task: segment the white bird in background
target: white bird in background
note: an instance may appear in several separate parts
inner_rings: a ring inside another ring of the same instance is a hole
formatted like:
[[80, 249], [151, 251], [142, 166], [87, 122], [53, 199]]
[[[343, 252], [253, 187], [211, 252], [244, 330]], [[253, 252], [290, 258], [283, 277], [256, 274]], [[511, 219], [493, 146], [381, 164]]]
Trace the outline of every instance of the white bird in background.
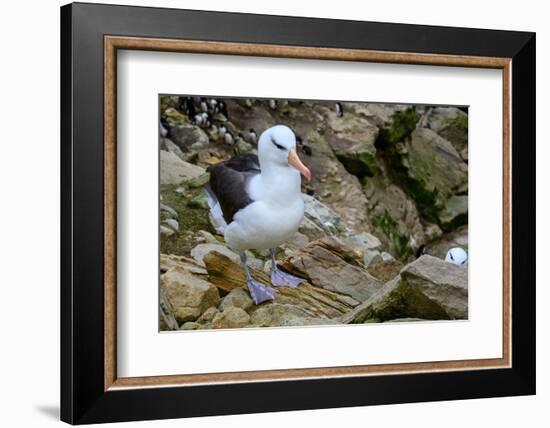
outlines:
[[335, 108], [337, 117], [342, 117], [344, 113], [342, 105], [340, 102], [338, 102], [335, 104]]
[[251, 143], [256, 144], [257, 140], [257, 136], [256, 132], [254, 128], [249, 128], [248, 139], [249, 139]]
[[455, 247], [450, 249], [449, 249], [446, 255], [445, 260], [447, 262], [452, 263], [458, 265], [462, 265], [466, 264], [468, 260], [468, 256], [465, 250], [459, 247]]
[[231, 132], [227, 131], [225, 131], [224, 134], [224, 141], [225, 143], [230, 145], [234, 144], [233, 136]]
[[304, 280], [278, 270], [275, 255], [277, 246], [292, 238], [298, 229], [304, 214], [304, 204], [301, 193], [301, 174], [311, 180], [311, 172], [301, 161], [296, 152], [296, 139], [291, 129], [281, 124], [265, 130], [258, 140], [258, 156], [249, 154], [236, 157], [230, 160], [209, 167], [210, 181], [207, 187], [208, 201], [213, 218], [219, 229], [223, 231], [225, 240], [229, 247], [239, 252], [247, 278], [248, 288], [255, 304], [274, 299], [276, 293], [274, 289], [254, 280], [248, 269], [245, 251], [252, 249], [260, 250], [271, 249], [272, 261], [271, 283], [275, 286], [295, 287]]

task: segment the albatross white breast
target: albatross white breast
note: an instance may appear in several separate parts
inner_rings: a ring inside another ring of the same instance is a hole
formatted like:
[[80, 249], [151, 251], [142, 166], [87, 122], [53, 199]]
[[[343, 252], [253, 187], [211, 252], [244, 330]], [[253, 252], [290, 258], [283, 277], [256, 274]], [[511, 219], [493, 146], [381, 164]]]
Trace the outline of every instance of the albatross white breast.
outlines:
[[276, 247], [288, 240], [295, 234], [303, 218], [304, 206], [300, 188], [301, 182], [300, 173], [310, 180], [311, 174], [309, 170], [300, 160], [296, 152], [296, 141], [294, 133], [287, 126], [277, 125], [263, 132], [258, 143], [258, 155], [243, 155], [210, 167], [210, 182], [207, 188], [209, 204], [213, 217], [222, 230], [228, 246], [240, 253], [247, 276], [247, 284], [255, 304], [275, 298], [275, 290], [256, 281], [251, 277], [246, 264], [245, 249], [271, 249], [273, 263], [271, 281], [273, 286], [296, 286], [303, 280], [278, 270], [275, 258]]

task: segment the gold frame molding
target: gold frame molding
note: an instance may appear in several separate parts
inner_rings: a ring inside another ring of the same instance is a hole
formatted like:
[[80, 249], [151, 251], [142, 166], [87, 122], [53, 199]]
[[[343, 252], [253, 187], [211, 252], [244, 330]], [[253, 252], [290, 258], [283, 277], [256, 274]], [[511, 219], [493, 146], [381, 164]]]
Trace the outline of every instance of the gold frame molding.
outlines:
[[[511, 276], [512, 272], [511, 259], [511, 194], [512, 176], [511, 153], [511, 58], [427, 54], [327, 48], [220, 42], [109, 36], [104, 36], [104, 43], [104, 360], [104, 390], [132, 388], [175, 386], [187, 386], [205, 384], [291, 380], [313, 378], [353, 377], [374, 375], [504, 368], [511, 368]], [[116, 364], [116, 135], [116, 54], [118, 49], [179, 52], [190, 53], [272, 57], [409, 64], [502, 69], [503, 83], [503, 323], [502, 327], [503, 347], [502, 358], [411, 363], [275, 370], [118, 378]]]

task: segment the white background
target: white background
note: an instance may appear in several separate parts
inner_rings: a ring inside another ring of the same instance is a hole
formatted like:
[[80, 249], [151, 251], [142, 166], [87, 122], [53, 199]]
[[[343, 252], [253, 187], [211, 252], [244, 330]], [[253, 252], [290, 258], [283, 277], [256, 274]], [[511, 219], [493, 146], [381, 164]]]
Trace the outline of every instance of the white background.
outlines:
[[[502, 357], [502, 264], [500, 259], [483, 264], [484, 255], [502, 253], [502, 84], [501, 70], [385, 64], [351, 63], [288, 59], [234, 57], [158, 52], [124, 51], [118, 54], [117, 80], [118, 162], [118, 307], [118, 375], [124, 377], [296, 368], [495, 358]], [[469, 321], [347, 326], [300, 327], [271, 329], [244, 329], [228, 331], [186, 331], [158, 334], [157, 327], [158, 271], [158, 93], [184, 93], [313, 99], [318, 98], [361, 101], [469, 105], [469, 243]], [[228, 350], [221, 361], [211, 347]], [[183, 75], [201, 76], [201, 79], [180, 79]], [[216, 79], [222, 66], [225, 79]], [[320, 85], [319, 82], [339, 82], [334, 85]], [[486, 159], [495, 159], [488, 169]], [[161, 81], [150, 76], [163, 76]], [[189, 348], [202, 351], [189, 353]]]
[[[1, 260], [0, 289], [2, 348], [0, 355], [1, 403], [0, 421], [4, 427], [38, 427], [58, 425], [59, 362], [59, 84], [59, 1], [28, 1], [22, 2], [3, 2], [0, 17], [0, 29], [3, 41], [0, 84], [1, 128], [0, 180], [3, 199], [0, 223]], [[550, 280], [550, 276], [545, 268], [550, 251], [545, 245], [549, 238], [550, 201], [542, 183], [550, 183], [550, 170], [547, 166], [550, 133], [545, 125], [550, 112], [548, 108], [550, 33], [547, 23], [548, 14], [542, 1], [484, 2], [465, 0], [450, 4], [439, 1], [358, 2], [351, 0], [303, 2], [280, 0], [276, 2], [214, 1], [204, 0], [199, 3], [171, 0], [157, 1], [125, 1], [129, 4], [166, 6], [335, 18], [537, 31], [538, 77], [537, 115], [538, 177], [537, 229], [538, 265], [537, 283], [538, 395], [534, 397], [521, 397], [344, 409], [292, 412], [139, 423], [140, 426], [231, 427], [330, 426], [350, 424], [419, 427], [457, 427], [487, 425], [503, 427], [544, 426], [548, 423], [547, 405], [550, 401], [549, 332], [550, 317], [546, 308], [550, 295], [546, 287]]]

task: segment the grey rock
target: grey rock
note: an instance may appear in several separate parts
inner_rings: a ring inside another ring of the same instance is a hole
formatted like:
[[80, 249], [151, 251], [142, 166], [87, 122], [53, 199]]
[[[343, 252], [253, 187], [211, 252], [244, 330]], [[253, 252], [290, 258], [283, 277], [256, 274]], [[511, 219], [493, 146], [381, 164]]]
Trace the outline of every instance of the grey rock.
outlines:
[[372, 266], [383, 261], [383, 260], [382, 256], [380, 252], [376, 250], [368, 250], [368, 249], [364, 251], [363, 262], [366, 268], [367, 267]]
[[[236, 263], [241, 264], [240, 256], [221, 243], [204, 243], [196, 245], [191, 251], [191, 257], [201, 266], [205, 266], [204, 261], [204, 257], [209, 253], [215, 251], [221, 254], [226, 256]], [[258, 269], [263, 269], [263, 262], [255, 258], [251, 253], [247, 251], [247, 262], [249, 266]]]
[[[370, 230], [369, 220], [366, 212], [367, 200], [363, 192], [358, 177], [348, 172], [336, 156], [329, 143], [331, 133], [320, 134], [319, 130], [313, 132], [310, 127], [303, 136], [305, 144], [311, 147], [314, 155], [306, 157], [304, 161], [313, 173], [314, 179], [308, 184], [315, 192], [323, 204], [327, 205], [338, 214], [345, 226], [357, 232]], [[337, 228], [337, 224], [332, 226]]]
[[163, 150], [160, 150], [160, 184], [178, 184], [199, 176], [204, 173], [204, 169], [196, 165], [184, 161], [174, 154]]
[[188, 160], [200, 150], [208, 147], [209, 141], [208, 135], [199, 127], [188, 123], [184, 123], [172, 128], [170, 133], [172, 141], [180, 148]]
[[431, 224], [429, 223], [424, 226], [424, 234], [427, 242], [430, 242], [442, 236], [443, 232], [439, 226], [435, 224]]
[[417, 288], [411, 286], [399, 276], [388, 282], [374, 295], [359, 305], [349, 312], [341, 316], [339, 321], [343, 323], [357, 323], [382, 322], [402, 318], [417, 318], [435, 320], [440, 320], [449, 319], [447, 312], [437, 303], [426, 296]]
[[411, 286], [421, 291], [424, 295], [444, 308], [450, 317], [454, 319], [468, 319], [468, 267], [464, 265], [455, 265], [429, 255], [424, 255], [405, 267], [401, 272], [401, 277]]
[[381, 175], [369, 180], [374, 189], [369, 200], [369, 214], [373, 226], [373, 230], [382, 240], [389, 251], [401, 260], [405, 260], [415, 252], [416, 248], [425, 242], [424, 230], [415, 202], [400, 188], [391, 182], [387, 177]]
[[433, 198], [433, 208], [423, 207], [426, 215], [430, 209], [435, 210], [435, 216], [440, 215], [437, 211], [444, 207], [451, 196], [467, 192], [468, 185], [467, 166], [451, 143], [438, 135], [432, 130], [425, 128], [421, 128], [414, 131], [408, 145], [409, 153], [407, 157], [409, 167], [408, 172], [409, 179], [417, 183], [424, 193], [424, 196], [414, 192], [413, 196]]
[[180, 256], [172, 254], [160, 254], [160, 271], [163, 273], [167, 272], [170, 269], [176, 267], [187, 271], [193, 274], [203, 275], [207, 275], [207, 271], [203, 267], [199, 265], [192, 259], [188, 258], [184, 256]]
[[408, 106], [407, 105], [374, 103], [373, 104], [367, 103], [349, 103], [350, 106], [356, 114], [366, 118], [377, 126], [383, 128], [390, 125], [396, 112], [405, 110]]
[[[304, 201], [304, 219], [301, 228], [312, 230], [318, 229], [322, 234], [337, 235], [349, 235], [353, 232], [342, 222], [341, 216], [328, 206], [315, 198], [305, 194], [301, 194]], [[307, 230], [303, 233], [309, 236]]]
[[167, 151], [175, 155], [179, 158], [183, 160], [185, 160], [185, 155], [181, 149], [174, 143], [169, 139], [167, 138], [163, 138], [160, 142], [160, 149], [163, 150]]
[[202, 324], [210, 323], [219, 312], [219, 310], [215, 307], [211, 307], [205, 310], [201, 316], [197, 319], [197, 323]]
[[213, 251], [215, 251], [228, 257], [235, 262], [240, 262], [240, 256], [225, 246], [221, 244], [217, 243], [205, 243], [195, 246], [191, 251], [191, 256], [200, 266], [205, 266], [203, 259], [205, 255]]
[[159, 306], [159, 311], [160, 315], [159, 320], [159, 327], [161, 331], [174, 330], [178, 330], [178, 323], [175, 319], [172, 306], [167, 298], [165, 291], [161, 286], [159, 296], [160, 301]]
[[399, 319], [395, 319], [384, 321], [386, 323], [397, 323], [410, 322], [429, 321], [424, 319], [418, 318], [397, 318]]
[[468, 195], [452, 195], [447, 201], [442, 211], [439, 216], [442, 227], [448, 230], [453, 229], [455, 224], [462, 224], [467, 223], [468, 209]]
[[199, 242], [203, 241], [202, 242], [206, 243], [215, 244], [219, 243], [219, 242], [214, 235], [213, 236], [210, 232], [203, 230], [199, 230], [196, 234], [196, 240]]
[[179, 224], [177, 220], [173, 219], [167, 219], [162, 222], [176, 232], [180, 231], [179, 230]]
[[189, 321], [195, 321], [206, 309], [219, 303], [220, 297], [217, 288], [206, 280], [202, 279], [186, 270], [179, 267], [175, 267], [168, 270], [165, 274], [161, 275], [161, 284], [167, 300], [173, 309], [173, 313], [176, 320], [179, 324]]
[[251, 313], [250, 321], [253, 325], [261, 327], [280, 326], [284, 324], [289, 325], [288, 323], [293, 319], [297, 319], [310, 318], [309, 314], [299, 307], [288, 304], [270, 303], [260, 306]]
[[247, 326], [250, 322], [250, 317], [243, 309], [236, 307], [231, 306], [224, 309], [223, 312], [216, 314], [212, 321], [212, 328], [218, 329], [237, 328], [241, 328]]
[[358, 301], [364, 301], [373, 295], [382, 285], [378, 280], [370, 275], [361, 265], [363, 254], [348, 247], [342, 242], [333, 237], [327, 237], [310, 243], [301, 250], [286, 258], [283, 264], [285, 269], [301, 277], [306, 278], [314, 285], [321, 288], [349, 296]]
[[220, 307], [222, 311], [229, 307], [233, 307], [240, 308], [246, 311], [252, 307], [253, 302], [248, 293], [244, 289], [240, 288], [235, 288], [224, 297], [221, 302]]
[[235, 146], [236, 150], [238, 154], [246, 154], [250, 153], [257, 154], [256, 150], [253, 145], [249, 143], [242, 139], [238, 139], [238, 140]]
[[385, 283], [393, 279], [400, 274], [400, 272], [403, 267], [403, 263], [394, 259], [389, 260], [383, 260], [377, 263], [372, 264], [368, 266], [367, 270], [372, 276]]
[[174, 229], [171, 228], [164, 225], [160, 225], [160, 233], [165, 236], [170, 236], [174, 234], [175, 233]]
[[290, 248], [297, 249], [295, 248], [300, 248], [304, 246], [309, 242], [310, 242], [310, 238], [304, 234], [299, 231], [297, 231], [290, 240], [284, 243], [284, 246]]
[[381, 248], [382, 244], [380, 240], [375, 236], [369, 233], [365, 232], [360, 232], [362, 233], [355, 234], [343, 239], [344, 243], [349, 246], [355, 249], [360, 251], [369, 250], [376, 250]]
[[205, 209], [205, 210], [209, 208], [206, 192], [201, 192], [198, 194], [189, 201], [188, 206], [191, 208]]
[[178, 216], [177, 212], [174, 209], [167, 205], [163, 203], [160, 203], [160, 210], [163, 211], [167, 212], [168, 214], [174, 218], [177, 218]]
[[333, 137], [328, 139], [330, 145], [337, 157], [349, 173], [358, 176], [371, 176], [375, 175], [379, 172], [379, 168], [376, 156], [375, 142], [379, 132], [379, 129], [362, 116], [350, 114], [346, 114], [341, 118], [336, 116], [336, 114], [328, 114], [328, 124], [334, 133]]
[[184, 323], [183, 324], [180, 328], [182, 330], [196, 330], [200, 328], [200, 324], [196, 322], [189, 321]]
[[455, 107], [433, 107], [427, 113], [427, 126], [444, 138], [451, 142], [457, 151], [459, 152], [467, 146], [468, 140], [468, 116], [466, 113]]
[[190, 180], [186, 183], [189, 188], [198, 188], [203, 187], [209, 182], [210, 176], [210, 174], [211, 173], [207, 172], [195, 178]]
[[279, 326], [283, 327], [288, 326], [296, 326], [300, 327], [305, 326], [328, 325], [334, 325], [338, 324], [336, 321], [329, 319], [314, 317], [292, 317], [286, 320], [282, 320]]

